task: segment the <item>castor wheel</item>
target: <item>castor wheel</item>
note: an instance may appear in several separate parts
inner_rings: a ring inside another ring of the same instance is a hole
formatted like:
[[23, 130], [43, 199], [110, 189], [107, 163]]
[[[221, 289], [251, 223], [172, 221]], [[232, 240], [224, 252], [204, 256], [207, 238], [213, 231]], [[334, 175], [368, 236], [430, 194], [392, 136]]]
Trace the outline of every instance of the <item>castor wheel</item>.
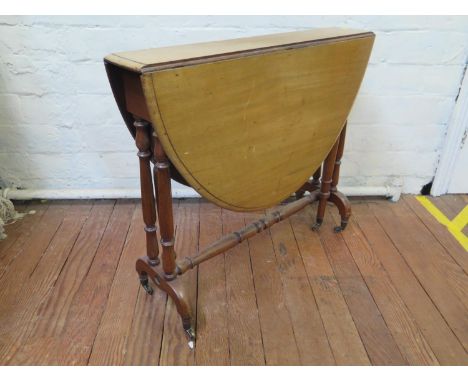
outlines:
[[340, 232], [344, 231], [347, 225], [347, 221], [341, 221], [341, 225], [334, 228], [334, 232], [336, 233], [340, 233]]
[[324, 219], [317, 219], [315, 223], [315, 225], [314, 223], [311, 227], [311, 229], [314, 231], [318, 231], [320, 228], [322, 224], [323, 220]]
[[318, 231], [320, 229], [321, 225], [321, 223], [316, 223], [312, 225], [311, 228], [314, 231]]
[[141, 275], [140, 278], [140, 283], [143, 288], [146, 292], [147, 294], [152, 295], [153, 293], [153, 289], [149, 283], [149, 280], [147, 275]]
[[191, 328], [185, 330], [186, 334], [188, 338], [188, 345], [190, 349], [194, 349], [195, 341], [195, 331], [192, 326]]
[[190, 320], [183, 320], [183, 327], [188, 339], [188, 345], [190, 349], [194, 349], [196, 336], [195, 331], [190, 318]]

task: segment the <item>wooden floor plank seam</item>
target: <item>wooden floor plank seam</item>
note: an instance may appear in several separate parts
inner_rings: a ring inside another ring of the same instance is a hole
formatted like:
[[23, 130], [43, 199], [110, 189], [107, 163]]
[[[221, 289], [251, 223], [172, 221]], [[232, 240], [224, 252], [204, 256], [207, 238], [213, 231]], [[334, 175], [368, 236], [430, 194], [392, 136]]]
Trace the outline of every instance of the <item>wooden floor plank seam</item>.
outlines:
[[[395, 290], [396, 292], [400, 298], [402, 302], [406, 307], [409, 311], [409, 309], [407, 305], [404, 300], [396, 288]], [[387, 273], [387, 277], [391, 280], [391, 278], [387, 271], [382, 263], [380, 263], [385, 273]], [[419, 326], [417, 322], [414, 318], [415, 317], [411, 317], [414, 322], [415, 325]], [[424, 334], [421, 330], [421, 335], [424, 336]], [[365, 237], [364, 231], [363, 234]], [[429, 346], [430, 346], [429, 342], [428, 345]], [[432, 347], [431, 350], [433, 351]], [[441, 361], [439, 360], [438, 360], [439, 362]], [[372, 290], [371, 293], [372, 295]], [[385, 321], [385, 316], [384, 319]], [[427, 295], [427, 292], [426, 293]], [[426, 340], [427, 342], [427, 339]], [[398, 346], [398, 343], [397, 344]], [[400, 350], [401, 352], [401, 349]]]
[[[52, 284], [50, 289], [50, 293], [53, 293], [57, 283], [60, 279], [62, 275], [63, 270], [67, 267], [70, 259], [70, 255], [74, 252], [76, 244], [80, 239], [83, 232], [83, 229], [88, 221], [91, 214], [91, 210], [97, 205], [93, 204], [89, 213], [85, 220], [71, 247], [69, 253], [60, 270], [57, 274], [56, 278]], [[97, 254], [96, 253], [105, 231], [105, 227], [100, 235], [97, 243], [96, 248], [93, 252], [92, 259]], [[80, 282], [80, 286], [89, 271], [90, 266], [91, 268], [92, 260], [86, 270], [85, 276]], [[111, 211], [105, 225], [107, 227], [112, 211]], [[112, 210], [115, 208], [112, 206]], [[79, 290], [79, 285], [78, 288]]]
[[[195, 282], [196, 287], [195, 296], [196, 298], [194, 304], [194, 310], [193, 315], [195, 332], [195, 336], [197, 335], [198, 329], [198, 308], [199, 286], [199, 267], [192, 271], [196, 272], [196, 277], [195, 275], [196, 284]], [[200, 216], [198, 216], [197, 233], [197, 254], [201, 250], [200, 245]], [[195, 365], [196, 363], [195, 348], [194, 350], [194, 357]], [[200, 205], [198, 209], [198, 214], [200, 214]], [[196, 347], [196, 337], [194, 346]]]
[[[50, 289], [54, 289], [61, 275], [63, 270], [65, 269], [67, 265], [69, 260], [69, 257], [68, 255], [61, 267], [59, 273], [58, 271], [57, 277], [53, 283]], [[80, 233], [77, 235], [70, 250], [69, 256], [72, 252], [73, 252], [76, 243], [80, 237], [82, 229], [88, 220], [89, 218], [89, 214], [81, 227]], [[93, 256], [96, 255], [99, 244], [101, 241], [104, 234], [105, 228], [104, 229], [101, 236], [100, 237], [95, 250]], [[91, 262], [86, 272], [87, 273], [89, 272], [89, 268], [91, 267], [92, 262]], [[107, 220], [106, 227], [109, 222], [109, 220]], [[83, 278], [80, 283], [80, 285], [83, 280], [85, 279]], [[114, 207], [111, 208], [114, 209]], [[110, 219], [110, 214], [109, 217]]]
[[[131, 221], [126, 231], [125, 236], [124, 243], [120, 252], [118, 262], [119, 262], [125, 247], [127, 245], [129, 233], [132, 228]], [[90, 360], [94, 346], [97, 336], [95, 335], [93, 339], [92, 343], [90, 347], [89, 353], [86, 360], [86, 365], [89, 365]], [[97, 326], [96, 335], [99, 331], [99, 329], [103, 316], [104, 318], [105, 309], [103, 309], [102, 313], [99, 319], [99, 323]], [[106, 301], [106, 305], [111, 291], [111, 289], [112, 285], [111, 285], [107, 292]], [[86, 276], [88, 276], [90, 269], [91, 271], [92, 265], [93, 263], [91, 263]], [[137, 207], [135, 204], [134, 212], [133, 211], [132, 215], [134, 214]], [[118, 263], [115, 268], [115, 269], [114, 276], [117, 269], [118, 265]], [[99, 246], [96, 252], [96, 254], [99, 249]], [[115, 210], [115, 206], [114, 204], [114, 208]], [[94, 263], [94, 258], [93, 261]]]
[[[137, 293], [137, 297], [135, 300], [133, 310], [132, 318], [130, 324], [130, 332], [135, 320], [135, 316], [137, 311], [138, 301], [141, 293], [143, 292], [141, 288], [139, 288]], [[129, 339], [127, 334], [125, 341], [125, 349], [127, 349]], [[161, 340], [162, 342], [162, 337]]]
[[[225, 254], [223, 253], [207, 262], [201, 264], [198, 268], [197, 311], [197, 340], [195, 350], [195, 362], [199, 365], [229, 365], [231, 357], [229, 344], [228, 321], [228, 312], [226, 286], [225, 261]], [[198, 242], [200, 248], [205, 248], [213, 241], [222, 236], [222, 228], [221, 209], [209, 203], [200, 203], [199, 235]], [[211, 326], [209, 330], [206, 326], [211, 319]]]
[[465, 349], [468, 353], [468, 348], [466, 348], [462, 340], [457, 332], [453, 329], [451, 324], [448, 320], [444, 312], [440, 310], [439, 305], [434, 299], [434, 298], [428, 290], [415, 271], [408, 262], [408, 261], [395, 241], [387, 231], [383, 223], [375, 213], [375, 211], [373, 211], [376, 219], [378, 223], [381, 227], [387, 237], [392, 243], [394, 247], [398, 252], [400, 256], [419, 284], [433, 304], [437, 307], [443, 318], [457, 339]]
[[[249, 254], [249, 258], [250, 270], [252, 277], [252, 281], [254, 289], [255, 295], [255, 300], [257, 312], [258, 321], [260, 326], [260, 336], [262, 344], [264, 360], [264, 364], [267, 365], [267, 360], [266, 356], [264, 340], [263, 335], [262, 324], [260, 319], [259, 306], [258, 302], [256, 285], [255, 280], [253, 267], [252, 263], [252, 259], [249, 240], [247, 240], [246, 243], [246, 247], [248, 248]], [[244, 224], [246, 224], [245, 213], [243, 217]]]
[[[438, 251], [437, 255], [444, 261], [446, 266], [444, 268], [447, 281], [452, 285], [454, 293], [463, 306], [468, 318], [468, 277], [462, 266], [457, 262], [445, 247], [425, 225], [417, 215], [413, 213], [410, 216], [418, 222], [422, 232], [427, 236], [424, 241], [418, 236], [416, 236], [415, 241], [417, 241], [421, 244], [426, 244], [428, 238], [435, 238], [434, 244], [429, 248]], [[407, 203], [401, 203], [399, 208], [404, 208], [407, 212], [412, 212]]]
[[[402, 198], [402, 202], [406, 204], [414, 213], [418, 219], [426, 228], [430, 232], [437, 242], [439, 242], [440, 246], [444, 248], [446, 252], [453, 260], [464, 272], [468, 277], [468, 272], [466, 267], [460, 263], [460, 259], [457, 259], [454, 255], [454, 253], [447, 248], [446, 244], [441, 240], [440, 236], [435, 233], [431, 227], [430, 223], [426, 220], [421, 217], [417, 212], [415, 208], [408, 202], [406, 197]], [[460, 243], [456, 242], [455, 245], [461, 245]], [[465, 254], [468, 258], [468, 252], [465, 252]], [[441, 228], [442, 227], [446, 228], [441, 224]], [[430, 218], [434, 218], [431, 215]]]
[[[447, 282], [452, 285], [454, 294], [464, 307], [468, 318], [468, 278], [462, 267], [458, 264], [443, 245], [442, 245], [436, 237], [432, 246], [428, 249], [438, 251], [437, 256], [440, 257], [441, 261], [445, 261], [446, 266], [442, 268], [446, 277]], [[434, 239], [433, 233], [421, 221], [417, 215], [411, 213], [410, 217], [414, 219], [421, 228], [421, 233]], [[421, 239], [420, 235], [416, 235], [414, 239], [420, 245], [426, 245], [428, 237]], [[406, 203], [399, 204], [401, 209], [405, 209], [407, 211], [411, 211], [411, 210]], [[459, 285], [460, 282], [464, 285]]]
[[[161, 336], [160, 341], [159, 348], [162, 349], [163, 344], [164, 332], [164, 324], [166, 320], [166, 317], [167, 307], [169, 296], [168, 298], [167, 294], [163, 305], [163, 311], [164, 311], [162, 319], [163, 325], [163, 332]], [[158, 358], [158, 366], [160, 365], [161, 359], [161, 350]], [[141, 291], [139, 292], [142, 293], [147, 293], [143, 291]]]
[[[30, 214], [34, 215], [38, 212], [31, 214], [32, 211], [39, 206], [44, 208], [39, 211], [43, 214], [48, 207], [48, 205], [43, 205], [36, 203], [26, 203], [16, 208], [17, 212], [25, 215], [20, 218], [15, 219], [3, 225], [6, 230], [7, 230], [8, 234], [6, 238], [0, 241], [0, 259], [2, 259], [7, 253], [10, 248], [15, 245], [22, 236], [26, 234], [25, 231], [29, 231], [33, 229], [33, 225], [29, 224]], [[21, 230], [27, 223], [28, 225], [25, 229]]]
[[[363, 350], [367, 356], [370, 364], [370, 358], [367, 350], [364, 344], [363, 339], [356, 326], [353, 315], [351, 313], [343, 296], [343, 292], [338, 282], [338, 280], [336, 284], [339, 291], [341, 298], [341, 300], [346, 307], [349, 317], [354, 326], [355, 332], [359, 338]], [[313, 213], [307, 215], [309, 222], [308, 226], [310, 235], [317, 235], [317, 242], [322, 250], [326, 258], [326, 250], [323, 246], [321, 242], [319, 234], [313, 232], [312, 227], [313, 217]], [[321, 304], [317, 303], [324, 327], [326, 332], [329, 339], [329, 343], [336, 363], [337, 359], [336, 351], [332, 345], [329, 337], [328, 331], [325, 324], [325, 320], [322, 313]], [[301, 254], [302, 260], [305, 266], [304, 254], [299, 243], [296, 230], [294, 228], [293, 221], [297, 217], [293, 217], [289, 219], [290, 221], [291, 227], [296, 240], [297, 245]], [[327, 262], [328, 266], [334, 280], [337, 280], [337, 277], [334, 270], [328, 261]], [[312, 291], [314, 291], [313, 285], [311, 284]], [[309, 282], [311, 283], [310, 276], [309, 277]], [[309, 212], [311, 209], [309, 207]], [[307, 272], [308, 267], [306, 267]]]
[[[191, 271], [196, 273], [194, 277], [195, 281], [195, 299], [193, 313], [193, 319], [194, 323], [193, 323], [195, 330], [195, 342], [194, 347], [197, 343], [196, 335], [198, 327], [198, 289], [198, 274], [199, 270], [197, 266], [196, 268]], [[197, 239], [196, 244], [196, 249], [195, 253], [199, 253], [201, 249], [200, 246], [200, 201], [197, 201], [197, 215], [198, 215], [196, 227], [196, 235]], [[196, 361], [195, 353], [193, 353], [193, 359], [196, 366]]]
[[[377, 308], [382, 319], [390, 333], [391, 333], [391, 331], [386, 320], [384, 316], [380, 310], [379, 306], [376, 301], [374, 296], [370, 290], [367, 282], [365, 277], [363, 276], [361, 271], [357, 265], [356, 263], [356, 267], [358, 270], [362, 279], [366, 286], [372, 299], [372, 301]], [[397, 341], [395, 341], [395, 343], [398, 349], [401, 356], [406, 362], [408, 361], [404, 355], [403, 354], [399, 345]], [[349, 252], [349, 249], [345, 241], [343, 239], [343, 241], [348, 249]], [[369, 355], [367, 349], [366, 350], [366, 351], [369, 357]], [[355, 263], [354, 259], [351, 260]], [[362, 336], [361, 339], [362, 341]]]
[[[122, 260], [123, 254], [128, 246], [130, 241], [129, 236], [133, 230], [137, 229], [141, 229], [141, 227], [136, 227], [132, 224], [130, 224], [126, 238], [119, 255], [118, 261], [116, 265], [113, 279], [111, 284], [107, 292], [106, 303], [99, 320], [99, 323], [97, 327], [96, 334], [94, 337], [93, 342], [90, 348], [89, 354], [86, 363], [88, 365], [90, 365], [91, 360], [100, 329], [109, 303], [109, 299], [111, 294], [115, 279], [115, 275], [117, 271]], [[135, 208], [134, 214], [138, 213], [137, 212], [137, 208]], [[140, 221], [138, 225], [142, 225]]]
[[[309, 277], [307, 277], [307, 281], [312, 295], [314, 304], [317, 306], [318, 313], [321, 321], [321, 324], [326, 335], [327, 341], [331, 351], [333, 358], [335, 365], [336, 363], [336, 358], [331, 345], [330, 340], [325, 327], [324, 320], [320, 311], [319, 304], [314, 292], [314, 289], [310, 281]], [[301, 251], [299, 245], [298, 246], [296, 235], [294, 234], [294, 230], [291, 223], [290, 219], [288, 219], [288, 225], [289, 225], [295, 240], [297, 249], [300, 254], [301, 254]], [[306, 271], [306, 266], [303, 259], [302, 254], [300, 257], [303, 266]], [[307, 270], [306, 273], [307, 275]]]
[[[84, 224], [90, 212], [93, 203], [86, 203], [86, 208], [82, 212], [78, 207], [71, 209], [64, 214], [58, 229], [52, 236], [47, 246], [46, 250], [42, 252], [38, 262], [34, 267], [34, 271], [29, 275], [29, 284], [34, 286], [36, 294], [23, 293], [27, 309], [20, 312], [16, 322], [20, 322], [26, 320], [24, 327], [25, 330], [19, 331], [13, 333], [14, 338], [10, 344], [10, 360], [14, 357], [26, 336], [28, 335], [28, 329], [30, 325], [30, 319], [34, 316], [37, 310], [49, 295], [50, 289], [49, 283], [53, 284], [56, 280], [58, 276], [58, 272], [53, 272], [49, 279], [47, 278], [37, 280], [33, 280], [40, 268], [44, 268], [44, 263], [50, 262], [50, 256], [57, 257], [55, 260], [61, 260], [63, 265], [73, 248]], [[62, 231], [62, 226], [63, 228], [66, 240], [62, 237], [58, 236], [58, 230]], [[76, 225], [76, 230], [70, 230], [75, 223]], [[54, 264], [54, 262], [44, 269], [49, 271], [50, 265]], [[73, 219], [73, 214], [78, 214]], [[60, 270], [62, 267], [59, 262]], [[49, 276], [47, 273], [43, 276]]]
[[39, 264], [42, 259], [44, 254], [46, 253], [54, 239], [56, 235], [60, 230], [61, 227], [63, 223], [63, 217], [61, 222], [57, 227], [57, 228], [54, 233], [49, 242], [49, 244], [44, 250], [41, 254], [30, 273], [29, 272], [28, 278], [31, 278], [35, 271], [39, 265]]
[[[140, 287], [132, 266], [135, 258], [144, 255], [144, 226], [138, 201], [56, 201], [43, 205], [38, 215], [28, 215], [16, 226], [6, 226], [9, 241], [0, 243], [0, 308], [0, 364], [133, 365], [177, 365], [242, 364], [269, 365], [312, 364], [363, 365], [367, 364], [468, 365], [468, 300], [468, 276], [461, 252], [444, 232], [413, 200], [414, 196], [404, 196], [398, 204], [376, 199], [352, 200], [353, 216], [345, 232], [335, 234], [332, 229], [338, 220], [338, 212], [330, 206], [319, 233], [309, 230], [315, 214], [314, 206], [307, 207], [301, 212], [187, 273], [183, 279], [192, 303], [197, 340], [191, 352], [172, 301], [156, 287], [151, 297]], [[218, 238], [247, 224], [256, 213], [235, 214], [202, 201], [175, 201], [174, 214], [177, 254], [182, 257], [193, 255]], [[455, 216], [468, 198], [463, 195], [434, 198], [434, 204], [447, 216]], [[20, 206], [26, 211], [34, 207], [33, 203]]]
[[[6, 244], [2, 249], [0, 253], [0, 282], [3, 277], [8, 271], [9, 267], [22, 252], [24, 244], [25, 237], [29, 237], [29, 235], [36, 226], [40, 226], [41, 222], [49, 207], [49, 204], [46, 204], [44, 209], [33, 215], [28, 215], [24, 217], [21, 222], [22, 224], [18, 230], [26, 224], [26, 219], [28, 223], [27, 229], [21, 231], [21, 232], [15, 240], [10, 245]], [[11, 239], [8, 238], [1, 242], [6, 243]], [[18, 244], [19, 248], [15, 249]], [[13, 253], [13, 255], [9, 254]]]
[[[255, 364], [260, 363], [265, 361], [265, 357], [258, 308], [257, 296], [255, 294], [254, 278], [252, 272], [250, 252], [248, 241], [243, 241], [240, 245], [225, 252], [226, 261], [226, 276], [228, 300], [229, 313], [230, 321], [229, 326], [230, 334], [231, 364], [236, 365], [245, 363], [249, 364], [255, 359]], [[243, 216], [239, 214], [223, 209], [222, 213], [223, 235], [225, 235], [242, 228], [245, 224]], [[246, 346], [245, 358], [240, 350], [241, 346]], [[241, 308], [249, 314], [238, 314]], [[244, 338], [249, 339], [247, 344]]]
[[[426, 334], [426, 338], [430, 337], [432, 349], [437, 348], [436, 358], [445, 364], [456, 364], [466, 359], [466, 353], [454, 332], [431, 298], [426, 290], [391, 239], [366, 203], [363, 209], [355, 206], [354, 220], [361, 230], [364, 236], [390, 277], [404, 301], [408, 301], [407, 306], [413, 313], [413, 317], [417, 318], [418, 325]], [[441, 334], [442, 338], [434, 330], [435, 326]], [[362, 211], [367, 211], [368, 215]], [[406, 289], [411, 288], [411, 292]]]
[[[304, 264], [295, 240], [292, 228], [288, 221], [283, 221], [274, 226], [270, 227], [270, 231], [273, 242], [273, 247], [280, 271], [281, 277], [285, 294], [293, 298], [291, 286], [301, 288], [301, 284], [298, 275], [302, 274], [305, 288], [298, 297], [299, 301], [290, 304], [288, 308], [293, 326], [304, 324], [302, 328], [306, 332], [299, 334], [295, 329], [294, 331], [300, 354], [302, 364], [308, 364], [313, 359], [322, 363], [327, 364], [334, 362], [334, 357], [330, 345], [317, 304], [316, 300], [305, 269]], [[298, 255], [298, 261], [296, 262], [296, 257], [291, 257], [288, 250], [283, 242], [288, 236], [292, 236], [293, 244], [292, 252], [296, 251]], [[305, 346], [310, 346], [313, 340], [315, 347], [324, 346], [319, 349], [325, 353], [310, 353], [310, 350]], [[299, 304], [309, 307], [307, 323], [303, 321], [305, 318]], [[294, 268], [293, 279], [288, 275], [290, 267]], [[281, 265], [280, 261], [284, 256], [287, 262]], [[306, 300], [305, 294], [310, 293], [311, 300]], [[315, 328], [319, 332], [310, 332], [311, 328]], [[324, 338], [326, 342], [327, 347], [321, 342]], [[293, 307], [295, 312], [290, 311]]]
[[[403, 312], [408, 315], [409, 324], [413, 326], [417, 331], [416, 335], [426, 342], [423, 346], [429, 347], [432, 354], [429, 355], [427, 360], [431, 365], [435, 358], [436, 358], [430, 345], [418, 325], [410, 310], [407, 306], [404, 300], [395, 287], [387, 271], [376, 255], [373, 252], [372, 254], [378, 263], [377, 266], [381, 271], [389, 284], [388, 286], [392, 292], [397, 298], [402, 306]], [[355, 262], [369, 290], [381, 312], [384, 320], [391, 331], [392, 331], [389, 321], [385, 318], [385, 314], [382, 313], [381, 303], [377, 302], [377, 297], [372, 286], [368, 281], [368, 277], [364, 275], [360, 265], [358, 264], [355, 258]], [[369, 244], [358, 238], [359, 242], [368, 250], [373, 251]], [[344, 239], [350, 253], [354, 257], [352, 249], [348, 240]], [[402, 347], [402, 342], [397, 341], [401, 354], [406, 353]], [[354, 221], [352, 221], [350, 227], [352, 233], [354, 229], [360, 229], [356, 226]], [[348, 231], [340, 234], [343, 236], [350, 234], [349, 228]], [[335, 219], [335, 223], [337, 223], [339, 219]], [[379, 281], [382, 277], [378, 277]], [[408, 337], [411, 333], [407, 333]], [[405, 358], [409, 358], [407, 354]], [[395, 333], [393, 335], [395, 339]]]
[[[199, 268], [197, 267], [191, 271], [194, 275], [193, 277], [195, 281], [194, 283], [195, 289], [194, 293], [195, 299], [192, 304], [192, 316], [193, 322], [192, 324], [195, 330], [195, 339], [194, 348], [192, 351], [192, 356], [194, 364], [196, 365], [196, 358], [195, 354], [196, 350], [196, 343], [198, 331], [198, 284]], [[189, 254], [192, 256], [200, 251], [200, 203], [198, 200], [195, 202], [197, 205], [197, 211], [196, 237], [196, 242], [194, 254]], [[180, 228], [178, 223], [176, 223], [175, 232], [175, 240], [177, 240], [177, 230]], [[179, 201], [179, 205], [184, 203], [183, 201]], [[192, 202], [187, 201], [188, 203]], [[186, 256], [186, 254], [183, 255]]]
[[[298, 334], [296, 334], [296, 331], [294, 325], [292, 324], [293, 320], [293, 318], [290, 310], [287, 303], [286, 305], [285, 303], [285, 308], [288, 313], [289, 317], [289, 319], [292, 325], [291, 325], [296, 345], [299, 351], [299, 345], [297, 339]], [[276, 252], [274, 242], [271, 233], [270, 229], [268, 229], [267, 232], [272, 244], [273, 251], [275, 252], [275, 264], [277, 268], [279, 266], [278, 265], [276, 261]], [[285, 288], [283, 279], [280, 274], [280, 277], [283, 293]]]
[[[229, 301], [228, 296], [228, 292], [227, 285], [228, 285], [226, 269], [226, 253], [221, 254], [223, 255], [219, 255], [224, 257], [224, 282], [226, 286], [225, 291], [225, 301], [227, 302]], [[232, 365], [232, 363], [231, 338], [228, 331], [227, 341], [228, 349], [228, 355], [229, 365]], [[227, 321], [228, 326], [229, 324], [229, 308], [227, 304], [226, 303]], [[223, 209], [221, 209], [221, 225], [223, 221]], [[221, 229], [221, 233], [224, 234], [223, 230], [223, 226]]]
[[396, 243], [388, 233], [385, 228], [385, 227], [382, 223], [378, 218], [378, 216], [374, 214], [375, 217], [378, 223], [381, 227], [382, 229], [385, 233], [387, 237], [392, 243], [394, 247], [397, 251], [409, 270], [411, 271], [414, 277], [418, 282], [421, 287], [425, 292], [429, 299], [431, 299], [432, 303], [436, 306], [438, 305], [432, 300], [430, 293], [429, 293], [421, 282], [421, 281], [408, 262]]
[[[261, 337], [264, 354], [264, 362], [268, 365], [300, 365], [299, 351], [294, 332], [291, 316], [285, 302], [285, 293], [274, 250], [274, 244], [269, 230], [265, 230], [257, 236], [248, 240], [251, 267], [257, 293], [257, 309], [260, 322]], [[261, 212], [244, 214], [244, 224], [248, 224], [254, 219], [259, 219], [265, 215]]]
[[[403, 360], [405, 365], [409, 362], [402, 353], [398, 344], [395, 340], [381, 311], [374, 297], [370, 291], [364, 276], [355, 261], [345, 241], [342, 236], [330, 231], [333, 221], [331, 213], [328, 209], [326, 213], [326, 218], [327, 220], [321, 229], [323, 230], [327, 229], [331, 232], [326, 231], [326, 235], [334, 237], [336, 241], [346, 248], [346, 256], [349, 260], [352, 268], [356, 270], [360, 281], [366, 288], [365, 290], [367, 295], [370, 299], [371, 307], [374, 308], [381, 322], [377, 322], [378, 325], [383, 325], [382, 329], [385, 329], [387, 339], [390, 341], [388, 345], [393, 345], [394, 347], [393, 351], [397, 351], [396, 356], [402, 359], [396, 363], [401, 365]], [[363, 342], [374, 365], [376, 363], [372, 360], [376, 357], [370, 353], [370, 348], [366, 341]], [[330, 245], [321, 234], [320, 236], [322, 241], [322, 245], [326, 248]], [[345, 300], [352, 315], [353, 310], [347, 298]], [[338, 282], [342, 290], [344, 287], [341, 281], [343, 277], [338, 277]], [[334, 260], [330, 258], [331, 255], [329, 251], [326, 252], [333, 267]]]
[[117, 201], [114, 201], [114, 204], [111, 212], [102, 233], [97, 244], [96, 249], [94, 252], [93, 257], [80, 283], [79, 289], [84, 281], [88, 275], [94, 261], [96, 255], [104, 237], [104, 235], [107, 230], [112, 216], [115, 210], [115, 208]]
[[[37, 349], [40, 356], [42, 348], [45, 361], [39, 361], [45, 364], [48, 360], [53, 364], [67, 363], [65, 353], [59, 351], [60, 346], [65, 346], [66, 350], [75, 349], [80, 352], [84, 349], [82, 339], [88, 338], [86, 331], [87, 325], [82, 325], [80, 317], [87, 314], [85, 305], [81, 304], [84, 290], [87, 298], [91, 297], [90, 305], [94, 295], [85, 292], [89, 284], [83, 286], [83, 280], [87, 280], [87, 277], [83, 277], [89, 270], [87, 265], [89, 261], [93, 268], [97, 254], [93, 247], [97, 249], [101, 258], [104, 252], [101, 245], [104, 234], [106, 238], [105, 244], [109, 245], [110, 230], [106, 229], [109, 219], [113, 219], [114, 224], [123, 221], [124, 216], [116, 215], [114, 219], [115, 204], [106, 201], [97, 203], [92, 211], [87, 223], [77, 230], [78, 239], [80, 243], [76, 242], [67, 258], [70, 262], [70, 266], [64, 267], [57, 279], [58, 284], [51, 288], [46, 301], [35, 314], [38, 321], [30, 340], [26, 342], [27, 346], [20, 356], [26, 360], [33, 355], [32, 350]], [[30, 362], [37, 362], [41, 358], [33, 357]], [[126, 230], [129, 225], [123, 224]], [[115, 224], [112, 228], [119, 228]], [[71, 343], [67, 342], [73, 338]]]

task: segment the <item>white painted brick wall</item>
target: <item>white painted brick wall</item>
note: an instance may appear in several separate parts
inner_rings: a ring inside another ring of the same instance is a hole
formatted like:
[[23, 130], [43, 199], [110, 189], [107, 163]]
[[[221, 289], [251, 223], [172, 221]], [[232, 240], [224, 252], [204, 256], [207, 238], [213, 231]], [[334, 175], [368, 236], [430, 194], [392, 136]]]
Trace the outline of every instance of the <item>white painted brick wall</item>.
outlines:
[[27, 17], [0, 16], [0, 186], [29, 188], [80, 189], [138, 188], [138, 167], [133, 140], [126, 131], [110, 91], [102, 62], [103, 57], [110, 52], [288, 31], [306, 28], [335, 26], [359, 28], [375, 31], [377, 37], [369, 67], [358, 98], [351, 114], [341, 184], [351, 186], [383, 186], [401, 179], [405, 192], [418, 192], [434, 175], [447, 126], [456, 98], [468, 56], [468, 17], [289, 16], [239, 17], [235, 16], [177, 17], [162, 16], [144, 17]]

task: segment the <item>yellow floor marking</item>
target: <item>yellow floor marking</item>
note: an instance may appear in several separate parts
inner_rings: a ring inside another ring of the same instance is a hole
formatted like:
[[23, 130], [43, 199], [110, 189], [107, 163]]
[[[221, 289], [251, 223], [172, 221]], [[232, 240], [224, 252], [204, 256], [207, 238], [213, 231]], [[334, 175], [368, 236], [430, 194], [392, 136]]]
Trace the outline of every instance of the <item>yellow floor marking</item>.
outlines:
[[464, 207], [464, 208], [452, 221], [452, 223], [458, 228], [461, 232], [468, 223], [468, 205]]
[[464, 208], [453, 220], [449, 220], [427, 197], [423, 196], [417, 196], [416, 198], [426, 209], [429, 213], [435, 217], [438, 222], [447, 227], [448, 230], [468, 253], [468, 238], [462, 231], [468, 223], [468, 205], [464, 207]]

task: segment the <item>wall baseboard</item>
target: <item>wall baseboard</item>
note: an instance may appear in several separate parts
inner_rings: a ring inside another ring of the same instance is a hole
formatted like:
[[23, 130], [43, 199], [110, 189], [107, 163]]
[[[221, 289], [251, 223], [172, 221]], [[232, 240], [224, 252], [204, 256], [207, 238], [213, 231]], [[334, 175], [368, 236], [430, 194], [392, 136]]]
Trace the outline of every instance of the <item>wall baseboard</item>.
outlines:
[[[7, 189], [2, 190], [2, 195], [12, 200], [52, 199], [123, 199], [140, 198], [140, 189]], [[351, 187], [342, 186], [339, 190], [348, 196], [380, 196], [389, 198], [393, 201], [398, 201], [401, 194], [401, 186]], [[191, 198], [200, 197], [200, 195], [192, 189], [188, 188], [176, 188], [171, 191], [174, 198]]]

